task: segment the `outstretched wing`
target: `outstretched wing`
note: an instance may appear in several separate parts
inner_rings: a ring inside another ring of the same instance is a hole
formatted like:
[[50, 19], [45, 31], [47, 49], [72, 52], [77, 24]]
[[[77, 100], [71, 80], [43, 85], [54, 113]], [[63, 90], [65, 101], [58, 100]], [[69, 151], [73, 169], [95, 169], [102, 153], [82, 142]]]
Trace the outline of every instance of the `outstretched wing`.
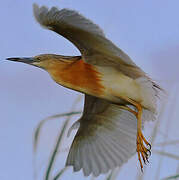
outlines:
[[119, 70], [125, 74], [133, 78], [136, 78], [144, 75], [144, 72], [138, 67], [135, 64], [123, 51], [114, 45], [111, 41], [107, 39], [102, 31], [98, 26], [75, 11], [67, 9], [58, 10], [56, 7], [53, 7], [49, 10], [43, 6], [39, 8], [35, 3], [34, 6], [34, 15], [37, 21], [44, 27], [56, 32], [64, 37], [73, 43], [80, 51], [82, 55], [84, 60], [88, 63], [96, 65], [104, 65], [118, 67]]
[[74, 167], [74, 171], [78, 171], [83, 168], [84, 175], [87, 176], [92, 173], [95, 177], [102, 173], [105, 173], [114, 168], [120, 166], [128, 160], [131, 156], [135, 154], [136, 150], [136, 142], [137, 122], [136, 117], [131, 113], [125, 110], [120, 109], [119, 106], [112, 104], [107, 101], [91, 96], [85, 94], [85, 102], [84, 111], [83, 115], [79, 121], [80, 125], [79, 129], [72, 144], [67, 160], [66, 165], [71, 165]]

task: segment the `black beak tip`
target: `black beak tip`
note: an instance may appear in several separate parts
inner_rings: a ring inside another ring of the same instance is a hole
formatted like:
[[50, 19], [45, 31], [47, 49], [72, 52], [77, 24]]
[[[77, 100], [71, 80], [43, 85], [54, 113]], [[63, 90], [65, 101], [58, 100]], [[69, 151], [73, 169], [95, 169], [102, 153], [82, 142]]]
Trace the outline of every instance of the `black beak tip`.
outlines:
[[15, 61], [17, 61], [21, 58], [6, 58], [6, 60]]
[[13, 58], [6, 58], [6, 60], [12, 61], [25, 63], [30, 64], [34, 62], [34, 58], [28, 58], [24, 57], [20, 58], [16, 57], [11, 57]]

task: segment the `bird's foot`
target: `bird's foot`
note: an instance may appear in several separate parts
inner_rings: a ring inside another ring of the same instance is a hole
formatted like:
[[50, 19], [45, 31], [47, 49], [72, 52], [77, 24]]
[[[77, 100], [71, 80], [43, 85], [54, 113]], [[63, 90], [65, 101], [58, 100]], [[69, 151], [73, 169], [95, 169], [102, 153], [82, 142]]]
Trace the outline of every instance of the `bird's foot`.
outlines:
[[141, 158], [142, 157], [144, 164], [149, 163], [149, 161], [148, 160], [151, 154], [151, 147], [150, 143], [146, 140], [141, 131], [138, 131], [137, 134], [137, 149], [138, 157], [140, 164], [141, 170], [143, 173], [143, 164]]

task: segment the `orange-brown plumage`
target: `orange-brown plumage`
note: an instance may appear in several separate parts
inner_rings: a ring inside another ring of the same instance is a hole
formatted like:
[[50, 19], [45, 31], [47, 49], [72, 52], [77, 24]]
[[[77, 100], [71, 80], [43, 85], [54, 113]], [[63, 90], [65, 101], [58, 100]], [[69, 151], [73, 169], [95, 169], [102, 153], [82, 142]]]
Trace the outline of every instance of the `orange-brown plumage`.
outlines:
[[66, 62], [62, 64], [61, 62], [56, 61], [56, 63], [51, 63], [50, 67], [48, 68], [48, 72], [50, 73], [52, 77], [56, 82], [61, 84], [72, 89], [78, 90], [81, 91], [88, 91], [88, 93], [92, 94], [101, 95], [103, 92], [104, 87], [101, 85], [100, 80], [100, 73], [98, 72], [97, 71], [94, 66], [86, 63], [81, 59], [82, 60], [72, 61]]

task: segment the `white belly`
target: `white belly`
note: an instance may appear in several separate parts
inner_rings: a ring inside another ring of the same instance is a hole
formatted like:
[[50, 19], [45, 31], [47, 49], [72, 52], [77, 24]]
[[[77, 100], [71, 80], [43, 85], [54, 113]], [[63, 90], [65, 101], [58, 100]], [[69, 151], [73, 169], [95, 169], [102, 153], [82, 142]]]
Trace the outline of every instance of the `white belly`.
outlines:
[[124, 99], [129, 98], [137, 102], [138, 102], [144, 107], [148, 109], [154, 110], [156, 105], [155, 102], [155, 97], [151, 82], [147, 81], [147, 86], [144, 85], [146, 85], [144, 81], [141, 81], [137, 79], [136, 80], [129, 77], [121, 73], [113, 68], [105, 67], [97, 67], [98, 70], [101, 74], [101, 82], [102, 84], [105, 88], [104, 92], [105, 96], [105, 98], [116, 102], [120, 102], [120, 99]]

